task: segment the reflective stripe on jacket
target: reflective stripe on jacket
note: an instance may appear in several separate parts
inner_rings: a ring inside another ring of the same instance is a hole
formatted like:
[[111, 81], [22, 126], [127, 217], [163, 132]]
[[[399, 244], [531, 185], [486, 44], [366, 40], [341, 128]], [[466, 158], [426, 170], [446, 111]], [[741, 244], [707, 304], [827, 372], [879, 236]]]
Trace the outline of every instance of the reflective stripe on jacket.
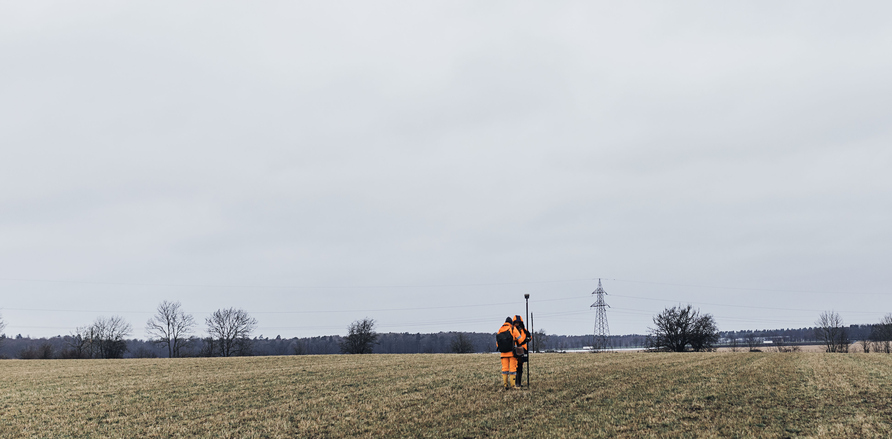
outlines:
[[520, 333], [520, 337], [518, 339], [517, 344], [521, 347], [523, 347], [526, 351], [527, 347], [528, 339], [525, 329], [524, 331], [517, 331]]

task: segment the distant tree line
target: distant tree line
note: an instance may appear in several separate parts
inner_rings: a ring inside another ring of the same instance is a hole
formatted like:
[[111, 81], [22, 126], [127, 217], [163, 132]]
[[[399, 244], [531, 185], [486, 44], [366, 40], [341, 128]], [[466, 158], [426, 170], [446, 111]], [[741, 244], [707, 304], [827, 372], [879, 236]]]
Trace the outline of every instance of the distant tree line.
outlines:
[[[268, 355], [322, 355], [348, 353], [479, 353], [495, 351], [494, 333], [456, 332], [422, 333], [378, 333], [374, 331], [375, 321], [367, 318], [353, 322], [348, 328], [347, 336], [334, 335], [298, 338], [251, 336], [258, 322], [243, 310], [232, 308], [218, 310], [205, 319], [206, 330], [203, 338], [195, 334], [197, 323], [192, 316], [182, 311], [179, 302], [164, 302], [160, 303], [155, 314], [145, 325], [150, 340], [128, 339], [133, 327], [120, 316], [100, 317], [89, 325], [77, 328], [69, 335], [35, 339], [25, 337], [0, 335], [0, 358], [49, 359], [124, 358]], [[777, 349], [796, 344], [821, 343], [828, 352], [849, 352], [854, 339], [858, 342], [862, 352], [892, 353], [892, 314], [886, 315], [878, 324], [844, 325], [838, 313], [830, 311], [821, 314], [814, 327], [790, 329], [718, 331], [711, 315], [699, 313], [688, 305], [668, 308], [653, 318], [655, 326], [648, 335], [633, 334], [609, 337], [609, 348], [658, 348], [664, 350], [708, 350], [723, 346], [753, 350], [770, 346]], [[533, 334], [531, 349], [536, 352], [590, 349], [594, 335], [565, 335], [547, 334], [543, 328]], [[672, 341], [658, 338], [674, 331], [688, 338]], [[700, 329], [709, 337], [698, 339], [689, 337]], [[0, 315], [0, 333], [7, 325]]]
[[[825, 328], [820, 325], [812, 327], [780, 329], [721, 331], [720, 346], [736, 346], [757, 349], [767, 346], [785, 346], [799, 344], [820, 344], [825, 346], [828, 352], [845, 352], [853, 340], [858, 342], [862, 351], [876, 351], [888, 353], [892, 353], [892, 316], [885, 316], [879, 324], [860, 324], [844, 325], [840, 320], [834, 325], [830, 319], [826, 323], [831, 323], [830, 327]], [[831, 346], [827, 345], [826, 341], [831, 341]]]
[[[373, 348], [373, 353], [390, 354], [431, 353], [486, 353], [495, 351], [495, 338], [493, 333], [458, 332], [414, 333], [378, 333]], [[274, 355], [325, 355], [347, 353], [342, 349], [347, 337], [339, 335], [285, 338], [278, 336], [272, 338], [261, 335], [250, 338], [250, 350], [240, 354], [261, 356]], [[71, 355], [70, 346], [74, 341], [74, 335], [61, 335], [55, 337], [34, 339], [20, 336], [7, 338], [0, 348], [0, 357], [7, 358], [41, 359], [64, 358], [99, 358], [94, 357]], [[126, 348], [122, 358], [165, 358], [170, 356], [169, 346], [149, 340], [125, 339]], [[540, 351], [550, 350], [583, 349], [591, 345], [591, 336], [547, 335], [547, 344], [540, 344]], [[193, 336], [180, 341], [179, 357], [220, 356], [209, 349], [211, 342], [205, 338]], [[635, 338], [643, 340], [643, 336], [616, 337], [617, 340]]]

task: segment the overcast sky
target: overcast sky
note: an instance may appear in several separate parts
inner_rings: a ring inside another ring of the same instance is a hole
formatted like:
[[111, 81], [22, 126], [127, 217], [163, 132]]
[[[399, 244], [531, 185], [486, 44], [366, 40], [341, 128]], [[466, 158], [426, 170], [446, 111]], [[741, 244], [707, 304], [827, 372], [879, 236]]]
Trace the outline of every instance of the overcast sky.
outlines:
[[161, 300], [178, 301], [200, 321], [217, 308], [241, 307], [260, 321], [255, 335], [292, 337], [345, 334], [351, 321], [370, 316], [382, 332], [496, 331], [506, 316], [523, 313], [526, 292], [536, 328], [559, 334], [591, 334], [598, 277], [606, 290], [612, 334], [646, 333], [654, 315], [669, 306], [688, 303], [714, 316], [721, 330], [808, 327], [827, 309], [839, 312], [846, 324], [874, 323], [892, 310], [892, 32], [889, 2], [369, 2], [0, 2], [0, 11], [0, 310], [8, 335], [63, 336], [101, 316], [121, 315], [133, 324], [135, 337], [145, 337], [144, 326]]

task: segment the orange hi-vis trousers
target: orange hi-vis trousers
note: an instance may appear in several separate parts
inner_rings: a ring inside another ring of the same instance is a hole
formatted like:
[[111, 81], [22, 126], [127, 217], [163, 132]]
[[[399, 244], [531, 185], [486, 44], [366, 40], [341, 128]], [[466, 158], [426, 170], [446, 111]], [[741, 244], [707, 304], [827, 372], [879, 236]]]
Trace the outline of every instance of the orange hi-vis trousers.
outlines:
[[516, 375], [517, 360], [513, 355], [509, 357], [501, 357], [502, 374], [511, 375]]

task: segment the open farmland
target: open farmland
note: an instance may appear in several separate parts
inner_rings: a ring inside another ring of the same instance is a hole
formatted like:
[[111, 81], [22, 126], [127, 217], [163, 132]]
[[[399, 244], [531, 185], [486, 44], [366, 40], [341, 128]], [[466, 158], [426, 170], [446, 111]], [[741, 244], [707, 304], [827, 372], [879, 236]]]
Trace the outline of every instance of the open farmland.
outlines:
[[533, 356], [531, 390], [499, 390], [498, 358], [494, 355], [376, 355], [127, 360], [0, 361], [0, 437], [212, 437], [217, 438], [364, 437], [892, 437], [892, 356], [883, 354], [751, 353], [697, 353], [675, 354], [625, 353], [621, 354], [546, 354]]

